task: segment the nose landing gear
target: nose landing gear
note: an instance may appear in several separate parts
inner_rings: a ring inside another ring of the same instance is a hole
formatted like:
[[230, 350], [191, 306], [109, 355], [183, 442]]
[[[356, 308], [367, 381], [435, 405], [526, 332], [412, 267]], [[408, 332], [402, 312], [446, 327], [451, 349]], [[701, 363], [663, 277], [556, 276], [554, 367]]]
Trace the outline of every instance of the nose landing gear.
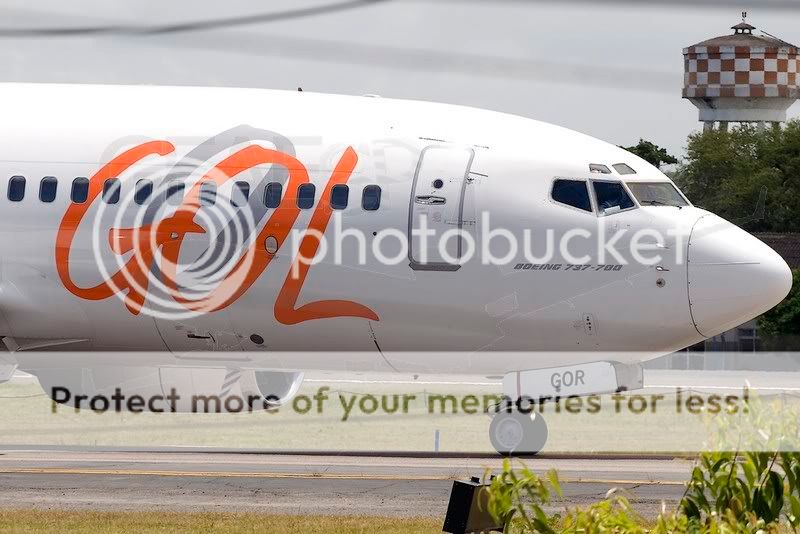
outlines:
[[548, 438], [548, 427], [540, 411], [532, 408], [546, 401], [557, 401], [562, 398], [577, 397], [628, 390], [634, 390], [643, 388], [643, 368], [639, 362], [628, 364], [611, 361], [598, 361], [575, 365], [507, 372], [503, 378], [503, 401], [490, 410], [493, 415], [489, 430], [491, 444], [500, 455], [534, 455], [543, 449]]
[[517, 410], [507, 411], [500, 410], [493, 415], [489, 430], [492, 445], [498, 453], [505, 456], [512, 455], [534, 455], [543, 449], [548, 437], [548, 427], [542, 415], [535, 413], [523, 413]]

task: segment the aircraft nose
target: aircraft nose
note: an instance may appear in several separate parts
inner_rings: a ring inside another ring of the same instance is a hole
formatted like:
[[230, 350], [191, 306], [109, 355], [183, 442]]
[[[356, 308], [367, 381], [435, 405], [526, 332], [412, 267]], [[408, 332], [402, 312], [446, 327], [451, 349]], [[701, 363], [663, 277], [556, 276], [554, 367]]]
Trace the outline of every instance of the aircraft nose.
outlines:
[[699, 218], [690, 235], [687, 257], [688, 267], [688, 294], [692, 318], [699, 333], [708, 338], [737, 326], [769, 310], [785, 298], [792, 286], [792, 273], [785, 261], [771, 248], [750, 234], [719, 217], [710, 214]]

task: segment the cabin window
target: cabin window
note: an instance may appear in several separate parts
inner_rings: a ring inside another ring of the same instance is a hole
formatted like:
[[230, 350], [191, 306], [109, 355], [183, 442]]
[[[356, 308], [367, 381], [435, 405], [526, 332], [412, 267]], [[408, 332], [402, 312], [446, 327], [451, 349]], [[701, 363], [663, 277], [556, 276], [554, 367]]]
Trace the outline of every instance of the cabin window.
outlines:
[[22, 176], [13, 176], [10, 180], [8, 185], [7, 196], [10, 201], [18, 202], [22, 200], [24, 196], [25, 191], [26, 179]]
[[594, 181], [593, 185], [596, 197], [598, 207], [601, 213], [628, 209], [635, 206], [633, 201], [623, 186], [621, 182], [612, 182]]
[[212, 206], [215, 204], [217, 191], [217, 186], [215, 182], [211, 181], [207, 181], [202, 183], [200, 190], [200, 206]]
[[39, 198], [41, 202], [50, 203], [54, 201], [56, 196], [58, 183], [56, 178], [52, 176], [46, 176], [40, 181]]
[[175, 181], [168, 184], [166, 194], [167, 203], [174, 206], [178, 206], [182, 203], [184, 194], [184, 183]]
[[85, 203], [88, 197], [89, 181], [86, 177], [77, 177], [72, 182], [70, 198], [73, 203]]
[[315, 195], [315, 185], [310, 183], [306, 183], [299, 186], [298, 190], [297, 205], [300, 209], [308, 209], [312, 207], [314, 203]]
[[585, 181], [575, 180], [558, 179], [554, 181], [552, 191], [552, 199], [557, 202], [583, 210], [588, 212], [592, 211], [587, 185]]
[[134, 196], [134, 202], [138, 205], [142, 205], [146, 203], [152, 193], [153, 185], [151, 181], [144, 179], [139, 179], [136, 184]]
[[619, 175], [625, 175], [636, 174], [636, 172], [633, 168], [628, 165], [624, 163], [618, 163], [611, 166], [616, 170]]
[[234, 206], [240, 207], [246, 205], [249, 199], [250, 187], [248, 182], [241, 181], [237, 181], [234, 185], [232, 193], [231, 202]]
[[110, 204], [115, 204], [119, 202], [121, 187], [120, 181], [116, 178], [112, 178], [106, 180], [103, 185], [103, 189], [102, 198], [105, 203]]
[[342, 184], [334, 185], [331, 191], [330, 205], [332, 209], [338, 210], [342, 210], [346, 208], [348, 204], [349, 190], [349, 186]]
[[364, 188], [362, 195], [362, 209], [370, 211], [378, 210], [380, 206], [381, 196], [381, 188], [376, 185], [369, 185]]
[[267, 208], [276, 208], [280, 205], [282, 194], [282, 183], [272, 182], [274, 183], [269, 183], [265, 189], [264, 198], [264, 203]]

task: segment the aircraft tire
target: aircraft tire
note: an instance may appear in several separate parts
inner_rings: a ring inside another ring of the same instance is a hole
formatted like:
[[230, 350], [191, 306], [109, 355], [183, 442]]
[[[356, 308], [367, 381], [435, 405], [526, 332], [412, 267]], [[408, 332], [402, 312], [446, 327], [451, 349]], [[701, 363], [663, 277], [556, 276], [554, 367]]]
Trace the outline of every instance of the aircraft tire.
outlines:
[[527, 414], [516, 411], [508, 412], [500, 411], [492, 417], [489, 430], [491, 443], [497, 452], [504, 456], [531, 456], [536, 454], [544, 448], [548, 437], [548, 428], [542, 414]]

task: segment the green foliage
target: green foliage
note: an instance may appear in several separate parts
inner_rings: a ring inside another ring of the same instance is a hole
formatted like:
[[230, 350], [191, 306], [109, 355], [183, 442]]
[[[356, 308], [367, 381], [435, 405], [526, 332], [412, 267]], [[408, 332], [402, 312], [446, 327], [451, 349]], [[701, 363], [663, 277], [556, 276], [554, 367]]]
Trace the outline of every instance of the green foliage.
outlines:
[[785, 451], [800, 450], [800, 406], [795, 402], [786, 402], [785, 396], [774, 396], [770, 398], [763, 398], [750, 393], [745, 407], [742, 411], [713, 416], [709, 418], [712, 439], [706, 443], [706, 449], [716, 451]]
[[510, 462], [507, 458], [503, 464], [503, 468], [500, 474], [492, 480], [489, 489], [489, 496], [488, 509], [495, 519], [508, 523], [515, 514], [517, 521], [522, 522], [529, 531], [551, 534], [556, 532], [551, 525], [558, 522], [558, 516], [548, 516], [541, 507], [550, 504], [552, 494], [562, 495], [557, 473], [551, 470], [547, 474], [547, 479], [542, 479], [523, 464], [519, 470], [512, 469]]
[[548, 471], [545, 478], [541, 478], [523, 464], [517, 469], [512, 468], [510, 461], [505, 459], [502, 471], [490, 482], [488, 509], [496, 520], [502, 520], [508, 525], [524, 532], [550, 534], [579, 532], [585, 534], [616, 533], [644, 533], [644, 520], [633, 509], [628, 499], [617, 490], [612, 490], [607, 494], [607, 498], [584, 509], [567, 510], [566, 514], [548, 514], [544, 508], [551, 505], [553, 496], [563, 497], [557, 472], [553, 470]]
[[663, 164], [673, 164], [678, 163], [678, 159], [671, 155], [664, 149], [651, 142], [640, 139], [637, 145], [629, 147], [620, 147], [631, 152], [653, 165], [659, 167]]
[[686, 160], [675, 174], [674, 180], [693, 203], [734, 222], [752, 218], [762, 191], [766, 192], [766, 218], [748, 223], [748, 229], [762, 231], [800, 231], [800, 149], [800, 121], [789, 121], [782, 129], [761, 129], [747, 124], [725, 131], [716, 130], [694, 134], [689, 137]]
[[797, 477], [794, 470], [798, 468], [799, 453], [780, 453], [754, 452], [738, 456], [733, 453], [708, 453], [701, 456], [699, 465], [695, 467], [685, 495], [680, 504], [681, 513], [687, 517], [689, 525], [703, 531], [703, 527], [710, 527], [720, 518], [724, 518], [730, 525], [745, 525], [748, 530], [776, 526], [783, 519], [792, 527], [798, 527], [796, 516], [791, 510], [798, 498]]
[[605, 500], [595, 503], [584, 509], [575, 509], [567, 512], [558, 532], [568, 532], [573, 533], [578, 532], [587, 534], [618, 533], [642, 534], [647, 531], [643, 525], [645, 521], [635, 511], [626, 497], [618, 494], [617, 490], [612, 490]]
[[677, 511], [661, 514], [652, 525], [636, 513], [627, 497], [613, 488], [604, 499], [585, 508], [567, 509], [564, 515], [547, 513], [544, 508], [550, 506], [553, 495], [562, 496], [557, 474], [553, 471], [548, 472], [546, 479], [541, 478], [524, 465], [517, 471], [506, 459], [501, 473], [492, 480], [489, 489], [489, 510], [495, 519], [503, 519], [507, 527], [528, 533], [555, 534], [579, 533], [586, 534], [616, 533], [691, 534], [776, 533], [789, 529], [795, 533], [800, 525], [800, 452], [755, 452], [739, 455], [728, 452], [702, 454], [693, 472]]
[[780, 304], [760, 317], [758, 321], [759, 331], [763, 334], [774, 336], [783, 335], [793, 335], [800, 332], [800, 270], [793, 270], [793, 284], [789, 294]]

